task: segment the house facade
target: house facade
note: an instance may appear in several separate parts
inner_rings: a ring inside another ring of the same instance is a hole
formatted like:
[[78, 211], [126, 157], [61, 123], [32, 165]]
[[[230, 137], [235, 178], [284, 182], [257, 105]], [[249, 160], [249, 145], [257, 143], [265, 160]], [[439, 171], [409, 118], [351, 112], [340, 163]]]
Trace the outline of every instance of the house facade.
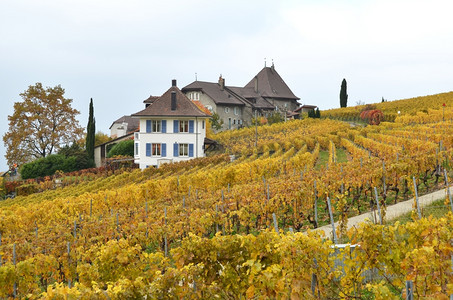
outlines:
[[176, 85], [176, 80], [173, 79], [171, 88], [160, 97], [155, 98], [151, 103], [147, 103], [147, 107], [143, 110], [132, 115], [132, 117], [139, 119], [139, 126], [140, 130], [134, 134], [134, 161], [143, 169], [151, 166], [158, 167], [162, 164], [166, 163], [177, 162], [205, 156], [204, 149], [204, 142], [206, 135], [206, 123], [211, 116], [201, 110], [179, 90]]
[[111, 126], [109, 127], [110, 131], [110, 134], [111, 138], [115, 139], [131, 133], [137, 131], [139, 126], [139, 122], [138, 119], [125, 115], [113, 122]]
[[218, 82], [195, 81], [181, 89], [188, 98], [194, 101], [198, 101], [212, 112], [217, 113], [223, 122], [222, 130], [235, 129], [251, 125], [253, 118], [257, 116], [268, 116], [276, 111], [282, 114], [286, 114], [298, 108], [300, 104], [298, 102], [299, 98], [295, 96], [277, 72], [273, 63], [271, 67], [264, 67], [248, 84], [243, 87], [225, 86], [225, 80], [221, 75]]

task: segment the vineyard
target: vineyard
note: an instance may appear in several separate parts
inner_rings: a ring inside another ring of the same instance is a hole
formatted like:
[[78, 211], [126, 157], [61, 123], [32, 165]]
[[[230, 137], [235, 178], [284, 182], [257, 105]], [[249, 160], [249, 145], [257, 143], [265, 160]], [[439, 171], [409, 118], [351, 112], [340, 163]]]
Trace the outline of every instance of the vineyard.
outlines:
[[[452, 256], [453, 214], [437, 219], [413, 214], [414, 222], [389, 226], [366, 223], [347, 232], [345, 227], [348, 217], [376, 209], [376, 197], [384, 217], [386, 205], [411, 198], [416, 194], [444, 188], [452, 176], [453, 142], [453, 111], [429, 110], [420, 114], [402, 110], [410, 101], [381, 110], [387, 115], [390, 109], [404, 111], [394, 122], [383, 122], [379, 126], [351, 127], [348, 123], [327, 119], [305, 119], [220, 133], [213, 137], [224, 146], [226, 153], [141, 171], [137, 169], [99, 174], [84, 174], [84, 180], [67, 179], [69, 184], [56, 185], [50, 180], [39, 192], [0, 202], [0, 298], [97, 298], [104, 299], [145, 298], [185, 298], [318, 299], [341, 298], [399, 299], [407, 294], [406, 281], [411, 280], [415, 297], [447, 299], [453, 292]], [[329, 210], [342, 225], [337, 230], [338, 239], [352, 245], [339, 248], [330, 239], [310, 230], [330, 222]], [[339, 162], [336, 155], [339, 149], [346, 153], [347, 161]], [[319, 166], [320, 152], [328, 154], [328, 163]], [[445, 204], [448, 208], [451, 200], [446, 196]]]

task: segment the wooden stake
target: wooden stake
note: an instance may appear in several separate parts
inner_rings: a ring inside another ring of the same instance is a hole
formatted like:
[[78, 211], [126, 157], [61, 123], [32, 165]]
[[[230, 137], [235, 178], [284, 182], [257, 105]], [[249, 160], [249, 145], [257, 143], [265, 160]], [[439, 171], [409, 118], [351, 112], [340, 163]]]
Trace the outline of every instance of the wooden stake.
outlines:
[[417, 187], [416, 183], [415, 176], [413, 176], [413, 181], [415, 193], [416, 204], [417, 206], [418, 216], [420, 220], [421, 218], [421, 212], [419, 202]]
[[374, 187], [375, 197], [378, 210], [379, 220], [381, 226], [382, 224], [382, 217], [380, 207], [378, 195], [377, 189], [378, 188]]
[[279, 233], [279, 231], [277, 219], [275, 213], [272, 214], [273, 218], [274, 226], [275, 230], [277, 233], [278, 235]]
[[337, 244], [337, 238], [335, 230], [334, 220], [331, 205], [330, 199], [331, 198], [327, 197], [327, 200], [329, 212], [331, 222], [333, 231], [333, 238], [334, 244]]

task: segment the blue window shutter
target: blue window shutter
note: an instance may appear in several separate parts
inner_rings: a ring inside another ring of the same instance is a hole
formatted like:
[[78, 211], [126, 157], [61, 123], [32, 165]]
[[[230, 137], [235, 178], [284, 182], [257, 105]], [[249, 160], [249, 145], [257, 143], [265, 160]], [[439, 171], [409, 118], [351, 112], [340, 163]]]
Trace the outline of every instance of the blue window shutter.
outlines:
[[194, 133], [194, 120], [189, 120], [189, 133]]
[[146, 156], [151, 156], [151, 143], [146, 143]]
[[162, 133], [166, 133], [166, 120], [162, 120], [161, 123], [161, 131]]
[[179, 155], [179, 148], [177, 143], [174, 143], [173, 154], [174, 157], [178, 157]]
[[194, 157], [194, 144], [189, 144], [189, 157]]
[[163, 143], [161, 145], [161, 155], [162, 157], [166, 157], [166, 145], [167, 144]]
[[151, 120], [146, 120], [146, 132], [149, 133], [151, 132]]
[[174, 126], [173, 124], [174, 128], [173, 128], [174, 130], [173, 131], [174, 133], [178, 133], [179, 131], [179, 122], [178, 120], [174, 120]]

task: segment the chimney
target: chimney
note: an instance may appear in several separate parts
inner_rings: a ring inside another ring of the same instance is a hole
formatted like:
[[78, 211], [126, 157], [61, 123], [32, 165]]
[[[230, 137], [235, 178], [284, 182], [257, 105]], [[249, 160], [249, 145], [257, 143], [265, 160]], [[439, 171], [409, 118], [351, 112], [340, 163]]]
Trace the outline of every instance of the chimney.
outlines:
[[177, 85], [177, 83], [176, 79], [173, 79], [172, 82], [172, 87], [176, 87]]
[[258, 93], [258, 80], [257, 76], [254, 77], [255, 87], [254, 86], [255, 93]]
[[[176, 110], [177, 102], [176, 97], [176, 93], [177, 92], [173, 91], [171, 93], [171, 110], [174, 111]], [[174, 81], [176, 81], [175, 79]]]
[[218, 83], [220, 86], [220, 90], [222, 90], [223, 92], [225, 85], [225, 80], [226, 79], [222, 78], [222, 75], [220, 75]]
[[274, 71], [275, 71], [274, 63], [272, 59], [272, 61], [271, 70]]

